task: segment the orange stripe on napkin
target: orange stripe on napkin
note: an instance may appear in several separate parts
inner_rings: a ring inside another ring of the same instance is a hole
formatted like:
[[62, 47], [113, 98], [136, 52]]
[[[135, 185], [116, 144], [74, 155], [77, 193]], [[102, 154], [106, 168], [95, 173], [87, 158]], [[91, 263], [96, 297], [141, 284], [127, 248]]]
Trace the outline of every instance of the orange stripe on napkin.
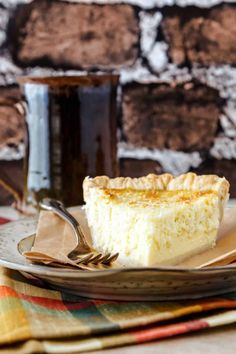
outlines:
[[143, 342], [150, 341], [156, 339], [168, 337], [175, 335], [181, 334], [209, 327], [209, 324], [205, 321], [200, 320], [196, 320], [194, 321], [190, 321], [171, 325], [163, 326], [159, 326], [155, 328], [141, 331], [134, 332], [130, 332], [136, 339], [137, 342]]

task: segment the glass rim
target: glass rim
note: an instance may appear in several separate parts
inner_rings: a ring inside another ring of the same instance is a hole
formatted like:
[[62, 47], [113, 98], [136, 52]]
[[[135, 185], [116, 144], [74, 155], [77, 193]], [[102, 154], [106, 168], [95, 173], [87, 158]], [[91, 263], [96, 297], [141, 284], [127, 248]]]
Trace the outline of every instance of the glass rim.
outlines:
[[107, 82], [111, 82], [113, 84], [117, 84], [119, 81], [120, 75], [116, 73], [117, 74], [109, 73], [102, 74], [96, 73], [77, 75], [64, 75], [48, 76], [49, 75], [42, 76], [26, 76], [28, 75], [21, 76], [17, 76], [16, 80], [20, 84], [27, 84], [29, 83], [37, 85], [38, 84], [43, 84], [49, 86], [69, 86], [92, 85], [90, 86], [102, 84]]

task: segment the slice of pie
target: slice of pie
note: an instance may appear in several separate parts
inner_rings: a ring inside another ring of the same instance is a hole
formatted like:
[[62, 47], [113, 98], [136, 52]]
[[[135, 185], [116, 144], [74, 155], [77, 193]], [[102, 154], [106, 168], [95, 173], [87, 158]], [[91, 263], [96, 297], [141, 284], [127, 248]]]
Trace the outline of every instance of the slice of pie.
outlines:
[[173, 265], [189, 257], [215, 245], [219, 225], [222, 218], [224, 205], [228, 198], [229, 184], [227, 180], [214, 175], [208, 175], [198, 176], [192, 172], [175, 177], [169, 174], [158, 175], [150, 174], [146, 177], [136, 178], [120, 178], [111, 179], [105, 176], [85, 179], [83, 184], [86, 213], [94, 246], [101, 251], [114, 253], [119, 252], [119, 260], [122, 264], [132, 266]]

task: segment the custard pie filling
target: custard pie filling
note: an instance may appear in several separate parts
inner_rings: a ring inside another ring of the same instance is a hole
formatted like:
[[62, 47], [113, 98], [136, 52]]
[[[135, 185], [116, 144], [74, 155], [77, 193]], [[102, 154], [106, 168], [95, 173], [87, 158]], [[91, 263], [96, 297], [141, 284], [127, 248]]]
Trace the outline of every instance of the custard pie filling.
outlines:
[[94, 246], [102, 252], [120, 252], [119, 260], [123, 265], [134, 266], [173, 265], [195, 254], [215, 245], [217, 233], [222, 215], [222, 206], [229, 195], [220, 195], [218, 188], [209, 189], [204, 188], [194, 189], [174, 189], [169, 190], [166, 186], [162, 189], [154, 188], [149, 183], [147, 189], [137, 188], [132, 188], [132, 185], [122, 189], [122, 184], [116, 189], [114, 184], [111, 187], [103, 184], [96, 185], [90, 184], [88, 191], [85, 184], [86, 212]]

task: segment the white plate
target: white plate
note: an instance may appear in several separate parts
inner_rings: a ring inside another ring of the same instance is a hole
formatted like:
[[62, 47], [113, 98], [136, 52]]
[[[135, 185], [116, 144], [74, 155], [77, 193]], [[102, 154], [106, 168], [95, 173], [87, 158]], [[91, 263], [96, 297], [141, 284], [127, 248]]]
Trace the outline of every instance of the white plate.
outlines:
[[104, 299], [121, 300], [140, 300], [145, 301], [191, 299], [221, 294], [236, 291], [236, 266], [229, 266], [197, 270], [174, 267], [168, 267], [112, 269], [93, 271], [85, 271], [50, 267], [42, 265], [32, 264], [25, 259], [18, 250], [18, 243], [23, 250], [30, 249], [33, 241], [33, 237], [28, 237], [35, 232], [37, 221], [36, 217], [12, 222], [0, 227], [0, 265], [20, 271], [29, 278], [33, 279], [37, 279], [52, 287], [85, 297]]

